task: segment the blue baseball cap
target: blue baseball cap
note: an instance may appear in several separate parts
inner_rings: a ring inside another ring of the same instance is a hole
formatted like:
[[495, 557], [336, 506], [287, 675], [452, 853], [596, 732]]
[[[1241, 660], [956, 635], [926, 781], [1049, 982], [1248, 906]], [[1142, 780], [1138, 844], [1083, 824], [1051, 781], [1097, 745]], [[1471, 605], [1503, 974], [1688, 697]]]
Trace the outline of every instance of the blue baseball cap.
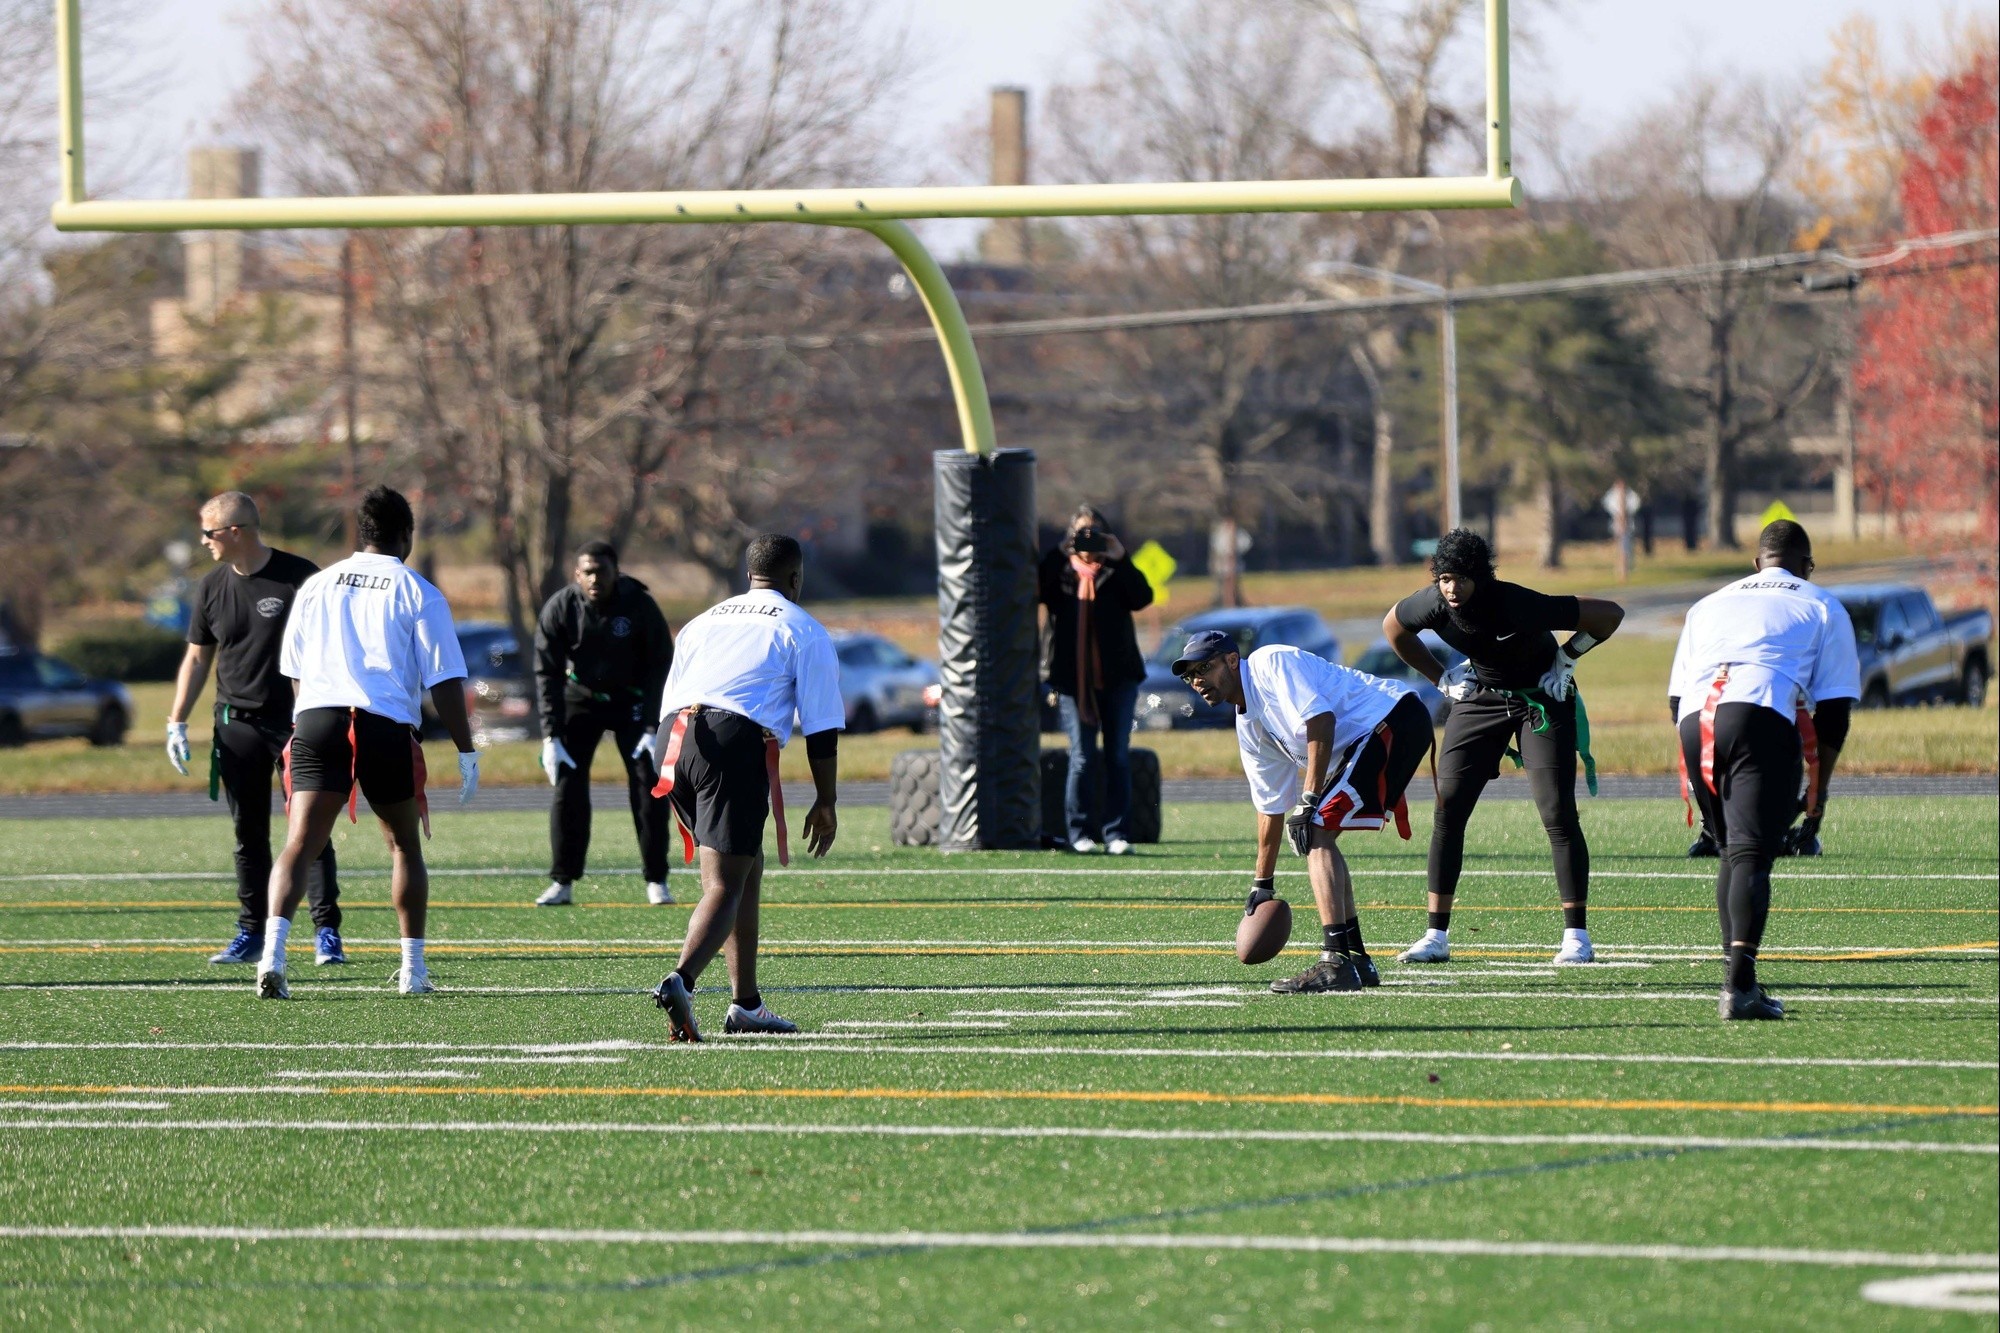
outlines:
[[1171, 668], [1175, 677], [1182, 677], [1188, 669], [1224, 653], [1241, 653], [1240, 648], [1232, 635], [1220, 630], [1205, 630], [1192, 633], [1186, 641], [1180, 657], [1173, 662]]

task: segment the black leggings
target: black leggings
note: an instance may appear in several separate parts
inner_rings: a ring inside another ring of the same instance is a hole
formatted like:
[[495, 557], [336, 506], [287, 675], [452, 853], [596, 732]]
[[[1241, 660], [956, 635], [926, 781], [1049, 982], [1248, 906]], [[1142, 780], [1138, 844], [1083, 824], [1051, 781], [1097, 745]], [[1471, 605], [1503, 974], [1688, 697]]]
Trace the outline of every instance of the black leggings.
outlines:
[[1692, 795], [1722, 849], [1715, 893], [1724, 951], [1740, 943], [1747, 958], [1739, 960], [1732, 951], [1732, 986], [1745, 991], [1754, 983], [1754, 969], [1737, 965], [1753, 959], [1763, 934], [1770, 903], [1770, 868], [1799, 809], [1803, 770], [1803, 749], [1795, 722], [1772, 709], [1747, 702], [1720, 703], [1714, 714], [1714, 777], [1717, 791], [1711, 792], [1701, 778], [1700, 714], [1691, 714], [1680, 722], [1680, 738]]
[[1546, 704], [1549, 728], [1539, 735], [1532, 730], [1537, 714], [1518, 697], [1488, 690], [1470, 700], [1453, 704], [1445, 725], [1438, 766], [1438, 797], [1428, 867], [1429, 891], [1447, 897], [1455, 893], [1462, 870], [1466, 827], [1485, 785], [1496, 777], [1509, 742], [1516, 742], [1523, 758], [1532, 794], [1549, 839], [1560, 902], [1579, 907], [1587, 901], [1590, 855], [1578, 816], [1575, 794], [1577, 759], [1574, 699]]
[[590, 774], [595, 753], [603, 737], [610, 735], [627, 775], [628, 800], [636, 829], [643, 876], [648, 883], [666, 881], [668, 873], [667, 847], [672, 816], [666, 799], [650, 795], [655, 776], [651, 761], [634, 760], [632, 752], [645, 732], [644, 722], [630, 715], [637, 710], [599, 709], [572, 703], [558, 735], [575, 765], [559, 768], [550, 820], [552, 854], [550, 878], [567, 884], [583, 876], [591, 837]]
[[[261, 933], [268, 914], [270, 873], [272, 868], [271, 809], [274, 774], [292, 730], [290, 717], [250, 714], [217, 703], [215, 710], [215, 745], [220, 784], [234, 823], [234, 854], [239, 902], [238, 929]], [[307, 897], [314, 926], [337, 929], [342, 923], [334, 848], [330, 841], [306, 872]]]

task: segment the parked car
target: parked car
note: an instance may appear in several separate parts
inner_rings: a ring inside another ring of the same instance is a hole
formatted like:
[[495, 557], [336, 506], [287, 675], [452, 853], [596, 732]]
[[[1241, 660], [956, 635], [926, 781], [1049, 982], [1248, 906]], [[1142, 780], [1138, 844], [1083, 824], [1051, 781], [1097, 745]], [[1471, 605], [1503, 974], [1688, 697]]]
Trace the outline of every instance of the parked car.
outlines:
[[[531, 666], [508, 624], [476, 621], [457, 624], [456, 632], [469, 675], [466, 684], [466, 703], [475, 743], [483, 746], [496, 742], [540, 739], [541, 734]], [[426, 692], [422, 698], [423, 736], [436, 739], [445, 735]]]
[[850, 732], [869, 732], [892, 726], [903, 726], [920, 733], [935, 716], [939, 672], [935, 664], [911, 655], [877, 633], [843, 632], [832, 635], [840, 669], [840, 688], [846, 712], [846, 729]]
[[1170, 667], [1191, 633], [1219, 629], [1233, 636], [1244, 653], [1272, 644], [1292, 645], [1338, 663], [1341, 649], [1332, 630], [1316, 612], [1300, 607], [1264, 608], [1224, 608], [1198, 614], [1170, 628], [1147, 664], [1147, 673], [1139, 689], [1133, 728], [1141, 731], [1235, 726], [1233, 709], [1226, 705], [1207, 706], [1186, 684], [1174, 676]]
[[81, 736], [97, 747], [121, 745], [134, 713], [130, 692], [118, 682], [89, 677], [63, 661], [31, 651], [0, 654], [0, 746], [17, 746], [34, 739]]
[[1861, 667], [1862, 708], [1878, 708], [1938, 701], [1954, 701], [1982, 707], [1991, 675], [1989, 648], [1993, 628], [1990, 614], [1981, 609], [1941, 618], [1926, 590], [1907, 584], [1863, 584], [1829, 588], [1846, 608], [1853, 623]]
[[[1387, 640], [1377, 638], [1354, 664], [1356, 670], [1405, 683], [1413, 688], [1430, 712], [1434, 725], [1442, 726], [1450, 710], [1451, 702], [1444, 694], [1395, 654]], [[1447, 670], [1465, 661], [1464, 655], [1449, 646], [1431, 630], [1419, 630], [1419, 637]]]

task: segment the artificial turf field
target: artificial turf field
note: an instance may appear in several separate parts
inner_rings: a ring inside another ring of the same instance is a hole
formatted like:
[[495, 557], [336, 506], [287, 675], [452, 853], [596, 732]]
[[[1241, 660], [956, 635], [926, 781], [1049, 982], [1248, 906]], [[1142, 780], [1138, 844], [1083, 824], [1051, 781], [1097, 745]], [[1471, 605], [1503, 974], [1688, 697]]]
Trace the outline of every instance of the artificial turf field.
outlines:
[[[1598, 966], [1549, 967], [1560, 930], [1543, 837], [1527, 802], [1490, 803], [1476, 818], [1448, 967], [1398, 967], [1387, 960], [1422, 930], [1424, 810], [1412, 844], [1383, 833], [1348, 840], [1365, 927], [1386, 984], [1362, 995], [1272, 997], [1263, 984], [1310, 961], [1311, 896], [1293, 860], [1280, 888], [1301, 909], [1293, 953], [1253, 970], [1229, 948], [1247, 877], [1248, 808], [1174, 806], [1166, 843], [1124, 862], [1043, 854], [944, 857], [888, 847], [885, 811], [849, 808], [832, 858], [767, 877], [763, 995], [807, 1030], [795, 1039], [723, 1039], [721, 963], [696, 1001], [711, 1042], [674, 1048], [646, 992], [672, 962], [687, 908], [646, 908], [631, 874], [582, 881], [576, 909], [534, 910], [547, 827], [536, 815], [439, 814], [429, 947], [439, 995], [402, 998], [388, 988], [396, 935], [373, 821], [340, 829], [352, 967], [313, 969], [303, 911], [289, 1004], [255, 1002], [248, 969], [207, 967], [235, 912], [224, 820], [0, 823], [0, 1325], [11, 1327], [1247, 1327], [1992, 1327], [1993, 1318], [1866, 1300], [1863, 1289], [1993, 1291], [1999, 1222], [1996, 804], [1990, 799], [1835, 800], [1822, 860], [1781, 862], [1762, 976], [1793, 1012], [1784, 1024], [1720, 1024], [1711, 863], [1689, 863], [1677, 805], [1587, 802]], [[633, 864], [623, 811], [599, 813], [597, 859]]]

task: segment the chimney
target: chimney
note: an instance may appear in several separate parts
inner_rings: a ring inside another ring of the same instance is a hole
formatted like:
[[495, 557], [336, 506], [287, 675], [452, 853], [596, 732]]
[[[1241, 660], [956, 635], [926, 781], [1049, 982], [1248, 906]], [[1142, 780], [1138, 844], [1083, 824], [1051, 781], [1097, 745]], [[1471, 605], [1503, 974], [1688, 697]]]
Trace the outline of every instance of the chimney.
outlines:
[[[212, 319], [254, 276], [256, 240], [250, 233], [231, 231], [192, 233], [184, 244], [184, 296], [190, 312]], [[255, 197], [260, 194], [259, 156], [255, 150], [230, 148], [195, 148], [188, 154], [189, 199]]]
[[[991, 184], [1009, 186], [1027, 184], [1028, 156], [1026, 129], [1027, 90], [1016, 87], [997, 87], [991, 90]], [[1028, 218], [994, 218], [980, 237], [981, 259], [996, 265], [1023, 266], [1030, 260]]]

